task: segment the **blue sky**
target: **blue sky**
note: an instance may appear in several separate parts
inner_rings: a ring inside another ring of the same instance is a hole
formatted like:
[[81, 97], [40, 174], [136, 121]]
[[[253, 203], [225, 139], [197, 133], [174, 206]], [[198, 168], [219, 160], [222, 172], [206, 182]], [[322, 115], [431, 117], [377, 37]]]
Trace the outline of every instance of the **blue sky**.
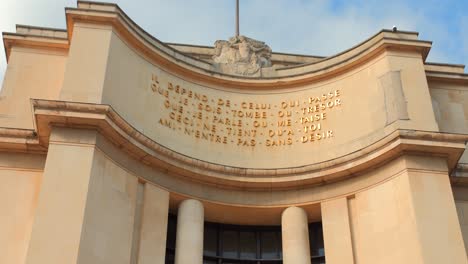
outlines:
[[[241, 34], [267, 42], [274, 51], [328, 56], [349, 48], [368, 38], [383, 28], [390, 28], [396, 24], [400, 30], [420, 31], [420, 39], [433, 41], [433, 46], [428, 61], [462, 64], [468, 64], [468, 0], [418, 0], [414, 1], [396, 0], [391, 1], [363, 0], [240, 0], [241, 10]], [[226, 39], [234, 35], [235, 0], [116, 0], [115, 2], [136, 22], [152, 35], [163, 41], [207, 45], [212, 45], [216, 39]], [[38, 26], [65, 28], [64, 6], [75, 7], [77, 2], [73, 0], [0, 0], [0, 31], [14, 32], [16, 24], [28, 24]], [[0, 80], [2, 80], [6, 66], [3, 45], [0, 57]]]

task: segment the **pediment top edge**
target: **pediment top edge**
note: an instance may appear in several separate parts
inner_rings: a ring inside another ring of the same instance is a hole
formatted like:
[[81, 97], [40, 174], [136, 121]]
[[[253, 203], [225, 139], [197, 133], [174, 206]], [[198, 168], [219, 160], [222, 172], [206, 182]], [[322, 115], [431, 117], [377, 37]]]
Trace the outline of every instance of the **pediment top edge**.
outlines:
[[[115, 8], [114, 11], [107, 10], [101, 10], [80, 7], [67, 9], [67, 19], [70, 20], [80, 17], [80, 22], [86, 21], [86, 19], [95, 23], [100, 14], [105, 14], [112, 13], [116, 15], [109, 18], [115, 26], [126, 32], [127, 37], [130, 36], [130, 41], [137, 41], [144, 44], [146, 48], [156, 54], [165, 63], [169, 62], [173, 68], [186, 74], [193, 74], [202, 79], [210, 82], [219, 83], [227, 82], [242, 87], [246, 85], [256, 85], [265, 86], [269, 85], [282, 86], [286, 86], [305, 81], [309, 79], [315, 79], [333, 75], [331, 71], [336, 72], [340, 71], [353, 61], [360, 60], [367, 60], [366, 56], [374, 50], [378, 48], [385, 48], [389, 46], [398, 46], [410, 48], [414, 50], [419, 50], [425, 58], [430, 48], [431, 42], [417, 39], [418, 33], [403, 31], [394, 32], [384, 29], [361, 43], [347, 50], [332, 56], [322, 58], [315, 62], [302, 64], [288, 67], [280, 67], [259, 76], [254, 77], [233, 75], [220, 72], [211, 64], [183, 53], [156, 38], [147, 32], [132, 20], [119, 8]], [[94, 20], [89, 12], [94, 12]], [[86, 15], [79, 13], [86, 12]]]
[[[216, 70], [214, 66], [204, 61], [185, 54], [172, 47], [169, 43], [164, 43], [147, 32], [137, 24], [116, 4], [86, 1], [78, 1], [78, 7], [66, 8], [67, 30], [23, 25], [18, 25], [16, 34], [21, 34], [27, 37], [45, 38], [43, 45], [48, 45], [47, 37], [63, 41], [68, 33], [68, 41], [73, 33], [73, 26], [75, 19], [81, 23], [109, 23], [123, 31], [127, 32], [128, 41], [139, 43], [139, 47], [143, 46], [150, 51], [159, 59], [158, 63], [166, 68], [168, 64], [171, 71], [192, 75], [204, 81], [225, 85], [231, 85], [238, 88], [255, 87], [261, 88], [294, 86], [331, 77], [359, 62], [368, 60], [371, 56], [376, 56], [375, 49], [385, 49], [391, 46], [416, 50], [422, 53], [425, 59], [431, 47], [431, 41], [418, 40], [418, 32], [382, 30], [368, 39], [349, 49], [331, 56], [321, 58], [316, 61], [293, 66], [275, 68], [272, 74], [268, 74], [257, 77], [239, 76], [222, 73]], [[8, 32], [4, 37], [4, 41], [9, 38]], [[8, 44], [7, 49], [12, 47]]]

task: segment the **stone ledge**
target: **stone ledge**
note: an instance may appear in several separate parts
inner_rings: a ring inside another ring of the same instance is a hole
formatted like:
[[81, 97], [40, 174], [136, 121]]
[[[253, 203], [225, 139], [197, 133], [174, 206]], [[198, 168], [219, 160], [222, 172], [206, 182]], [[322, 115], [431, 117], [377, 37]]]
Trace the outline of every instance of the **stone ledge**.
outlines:
[[450, 178], [451, 180], [452, 185], [457, 186], [468, 186], [468, 164], [464, 163], [459, 163], [453, 171]]
[[[48, 146], [49, 139], [52, 126], [91, 129], [95, 129], [116, 146], [137, 160], [150, 166], [191, 178], [196, 181], [209, 184], [224, 185], [228, 187], [255, 188], [293, 188], [311, 185], [321, 185], [349, 178], [379, 166], [403, 155], [408, 154], [443, 157], [447, 161], [450, 172], [455, 168], [459, 159], [465, 148], [465, 143], [468, 139], [468, 135], [408, 130], [396, 130], [370, 145], [360, 150], [332, 160], [300, 167], [269, 169], [240, 168], [211, 163], [201, 160], [192, 158], [167, 148], [149, 138], [133, 127], [120, 116], [110, 106], [106, 105], [40, 100], [32, 100], [37, 129], [37, 136], [32, 136], [33, 131], [18, 133], [20, 141], [16, 141], [16, 145], [28, 146], [21, 150], [39, 150], [44, 151]], [[2, 146], [8, 148], [8, 137], [4, 136]]]

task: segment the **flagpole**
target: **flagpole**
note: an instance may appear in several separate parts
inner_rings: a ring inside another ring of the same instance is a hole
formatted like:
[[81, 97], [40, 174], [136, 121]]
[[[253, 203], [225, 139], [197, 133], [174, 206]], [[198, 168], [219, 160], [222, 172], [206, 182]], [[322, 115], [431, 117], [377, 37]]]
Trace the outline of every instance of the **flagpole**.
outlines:
[[238, 37], [240, 35], [239, 22], [239, 0], [236, 0], [236, 36]]

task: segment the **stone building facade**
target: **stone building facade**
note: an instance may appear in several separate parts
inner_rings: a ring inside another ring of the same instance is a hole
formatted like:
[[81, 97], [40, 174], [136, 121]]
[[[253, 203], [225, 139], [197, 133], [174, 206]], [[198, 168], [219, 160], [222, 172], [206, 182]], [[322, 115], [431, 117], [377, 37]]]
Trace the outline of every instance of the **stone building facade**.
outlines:
[[169, 263], [188, 264], [211, 263], [326, 263], [330, 264], [419, 263], [446, 263], [467, 264], [468, 226], [468, 154], [464, 154], [468, 133], [468, 78], [463, 65], [427, 63], [432, 42], [419, 40], [416, 32], [383, 30], [358, 45], [331, 57], [323, 57], [275, 53], [264, 43], [242, 36], [216, 43], [211, 47], [164, 43], [151, 36], [137, 25], [116, 5], [79, 1], [76, 8], [66, 8], [67, 30], [18, 25], [16, 33], [4, 33], [3, 38], [8, 64], [0, 98], [0, 254], [0, 263], [27, 264], [97, 263], [130, 264]]

